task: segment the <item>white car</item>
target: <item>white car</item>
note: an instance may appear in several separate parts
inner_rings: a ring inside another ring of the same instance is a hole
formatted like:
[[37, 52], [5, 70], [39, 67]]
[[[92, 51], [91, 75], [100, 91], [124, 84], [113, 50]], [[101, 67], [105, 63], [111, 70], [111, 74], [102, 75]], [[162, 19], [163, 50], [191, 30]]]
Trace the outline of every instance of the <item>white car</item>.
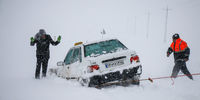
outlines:
[[98, 87], [106, 85], [130, 83], [133, 84], [138, 84], [139, 86], [139, 79], [142, 72], [142, 67], [138, 56], [135, 51], [131, 50], [130, 50], [117, 39], [105, 39], [100, 41], [85, 43], [79, 42], [74, 45], [68, 52], [64, 60], [65, 61], [58, 62], [57, 65], [58, 67], [54, 69], [50, 69], [50, 72], [56, 73], [59, 77], [62, 77], [68, 79], [76, 79], [83, 85], [85, 85], [91, 87]]

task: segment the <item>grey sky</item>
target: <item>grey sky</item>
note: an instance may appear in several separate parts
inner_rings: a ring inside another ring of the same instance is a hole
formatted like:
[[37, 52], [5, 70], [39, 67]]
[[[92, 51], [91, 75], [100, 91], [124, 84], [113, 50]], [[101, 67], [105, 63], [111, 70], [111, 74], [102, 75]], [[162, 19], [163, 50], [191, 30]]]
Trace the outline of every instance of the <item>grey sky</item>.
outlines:
[[[31, 65], [35, 65], [35, 47], [29, 47], [29, 41], [30, 37], [35, 35], [40, 28], [44, 28], [52, 37], [57, 36], [61, 34], [63, 39], [61, 44], [57, 47], [51, 47], [51, 55], [56, 59], [50, 60], [50, 65], [54, 65], [57, 60], [63, 59], [66, 53], [68, 48], [72, 46], [74, 42], [79, 41], [86, 41], [91, 40], [100, 39], [101, 37], [100, 31], [104, 28], [108, 34], [107, 33], [107, 37], [117, 37], [126, 43], [126, 39], [131, 40], [133, 38], [137, 38], [142, 40], [146, 35], [147, 13], [150, 12], [150, 24], [149, 29], [150, 39], [154, 40], [159, 42], [162, 42], [163, 38], [165, 17], [165, 9], [167, 4], [171, 10], [169, 12], [169, 17], [167, 41], [171, 41], [171, 37], [172, 33], [177, 32], [181, 33], [182, 37], [190, 41], [189, 42], [193, 43], [194, 52], [199, 50], [198, 43], [200, 30], [199, 25], [200, 27], [200, 1], [198, 0], [0, 0], [0, 41], [1, 45], [0, 54], [1, 67], [6, 66], [12, 68], [16, 66], [23, 66], [34, 67]], [[157, 37], [157, 40], [153, 37]]]

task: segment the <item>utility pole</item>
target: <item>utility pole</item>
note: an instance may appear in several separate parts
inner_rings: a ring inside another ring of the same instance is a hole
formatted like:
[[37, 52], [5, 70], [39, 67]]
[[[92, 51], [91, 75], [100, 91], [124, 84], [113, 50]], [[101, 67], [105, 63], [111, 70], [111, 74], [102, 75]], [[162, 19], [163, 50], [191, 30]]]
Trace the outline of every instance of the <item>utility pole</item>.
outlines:
[[167, 34], [168, 22], [168, 13], [169, 11], [168, 4], [166, 10], [165, 8], [166, 12], [166, 16], [165, 25], [164, 38], [164, 42], [166, 42]]
[[137, 26], [136, 28], [137, 21], [136, 20], [136, 15], [134, 19], [135, 20], [134, 25], [134, 33], [136, 37], [136, 33], [137, 31], [136, 30]]
[[148, 10], [147, 21], [147, 27], [146, 31], [147, 29], [146, 36], [148, 40], [149, 34], [149, 30], [150, 18], [150, 12]]

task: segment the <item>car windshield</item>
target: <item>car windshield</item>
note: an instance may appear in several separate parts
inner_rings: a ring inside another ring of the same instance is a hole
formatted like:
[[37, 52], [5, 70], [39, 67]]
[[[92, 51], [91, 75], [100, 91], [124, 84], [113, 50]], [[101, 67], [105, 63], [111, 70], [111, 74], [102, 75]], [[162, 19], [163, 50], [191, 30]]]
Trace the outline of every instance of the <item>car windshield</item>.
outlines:
[[91, 56], [89, 57], [94, 57], [104, 54], [116, 52], [121, 50], [125, 50], [128, 48], [124, 46], [120, 41], [116, 40], [107, 40], [109, 41], [104, 41], [100, 42], [87, 45], [84, 46], [84, 56], [86, 57]]

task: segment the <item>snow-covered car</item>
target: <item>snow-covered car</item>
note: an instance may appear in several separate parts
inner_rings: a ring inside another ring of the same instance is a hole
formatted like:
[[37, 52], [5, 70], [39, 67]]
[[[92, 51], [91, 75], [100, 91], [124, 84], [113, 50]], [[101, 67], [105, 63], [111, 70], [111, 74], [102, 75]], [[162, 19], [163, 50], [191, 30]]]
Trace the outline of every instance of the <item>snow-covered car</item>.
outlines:
[[142, 67], [138, 56], [135, 51], [129, 49], [117, 39], [105, 39], [100, 41], [84, 43], [80, 42], [76, 43], [75, 44], [68, 52], [64, 60], [65, 61], [63, 61], [57, 63], [58, 68], [50, 69], [50, 72], [56, 73], [59, 77], [62, 77], [68, 79], [76, 79], [83, 85], [85, 85], [91, 87], [98, 87], [106, 85], [119, 84], [135, 84], [139, 85], [139, 79], [142, 72]]

